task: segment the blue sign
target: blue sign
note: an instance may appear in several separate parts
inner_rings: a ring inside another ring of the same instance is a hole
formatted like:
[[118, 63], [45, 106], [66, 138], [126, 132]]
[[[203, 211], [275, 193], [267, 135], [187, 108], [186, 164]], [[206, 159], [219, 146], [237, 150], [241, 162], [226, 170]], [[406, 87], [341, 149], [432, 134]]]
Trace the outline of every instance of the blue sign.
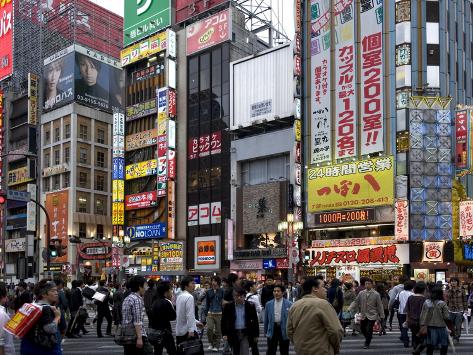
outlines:
[[201, 282], [201, 276], [199, 275], [195, 276], [194, 277], [194, 281], [196, 284], [200, 284]]
[[473, 261], [473, 246], [468, 244], [465, 244], [464, 247], [464, 259], [467, 260]]
[[158, 90], [157, 100], [158, 112], [166, 112], [167, 102], [167, 88], [162, 88]]
[[123, 158], [113, 158], [112, 178], [112, 180], [124, 180], [125, 178], [125, 159]]
[[263, 259], [263, 269], [275, 269], [276, 267], [276, 259], [272, 258], [273, 259]]
[[151, 239], [162, 238], [166, 237], [167, 233], [167, 225], [164, 221], [160, 223], [148, 224], [143, 225], [139, 225], [131, 227], [127, 227], [126, 231], [126, 235], [131, 239], [129, 240]]

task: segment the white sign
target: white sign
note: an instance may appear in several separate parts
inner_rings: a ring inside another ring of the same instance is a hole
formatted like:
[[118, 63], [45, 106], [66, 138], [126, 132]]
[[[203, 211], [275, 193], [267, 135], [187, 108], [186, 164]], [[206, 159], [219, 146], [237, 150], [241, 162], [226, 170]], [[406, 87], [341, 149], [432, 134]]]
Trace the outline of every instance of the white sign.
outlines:
[[[27, 203], [27, 223], [26, 227], [27, 231], [36, 231], [36, 205], [35, 203], [31, 201]], [[28, 184], [27, 186], [27, 190], [31, 197], [35, 199], [36, 195], [36, 184]]]
[[124, 130], [125, 124], [125, 115], [122, 113], [114, 113], [113, 116], [113, 135], [120, 135], [124, 136], [125, 132], [125, 128]]
[[435, 242], [427, 242], [423, 241], [424, 246], [423, 257], [423, 262], [443, 262], [443, 258], [445, 241]]
[[176, 134], [175, 127], [176, 129], [176, 124], [174, 120], [169, 119], [168, 122], [168, 148], [175, 149], [176, 143]]
[[177, 48], [176, 39], [176, 34], [174, 31], [170, 30], [168, 30], [167, 35], [168, 44], [167, 45], [167, 54], [169, 57], [176, 58], [176, 52]]
[[211, 224], [214, 224], [221, 223], [221, 202], [213, 202], [210, 204], [211, 210]]
[[205, 203], [203, 204], [199, 204], [199, 225], [203, 225], [211, 223], [210, 222], [210, 203]]
[[9, 253], [12, 252], [25, 252], [26, 250], [26, 238], [16, 238], [14, 239], [6, 239], [5, 242], [5, 252]]
[[250, 105], [250, 117], [253, 118], [264, 115], [269, 114], [272, 112], [272, 101], [273, 100], [269, 99], [267, 100], [261, 101]]
[[194, 205], [192, 206], [188, 206], [187, 219], [187, 225], [190, 226], [198, 225], [199, 223], [199, 207], [198, 205]]
[[397, 241], [409, 241], [409, 209], [407, 200], [397, 200], [395, 203], [395, 237]]
[[244, 270], [253, 270], [253, 271], [262, 269], [262, 259], [258, 260], [244, 260], [232, 261], [230, 264], [230, 269], [235, 271]]
[[461, 201], [459, 204], [460, 222], [459, 220], [460, 226], [459, 236], [463, 237], [467, 237], [471, 238], [473, 235], [473, 201]]

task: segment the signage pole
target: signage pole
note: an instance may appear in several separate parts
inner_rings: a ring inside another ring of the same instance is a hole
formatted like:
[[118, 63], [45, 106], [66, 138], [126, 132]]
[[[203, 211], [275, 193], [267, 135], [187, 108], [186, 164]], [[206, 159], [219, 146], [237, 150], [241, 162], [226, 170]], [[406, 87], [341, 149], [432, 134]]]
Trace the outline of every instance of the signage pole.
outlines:
[[50, 231], [50, 217], [48, 212], [42, 204], [41, 204], [36, 200], [32, 198], [31, 197], [31, 202], [35, 203], [36, 205], [44, 211], [46, 218], [46, 234], [45, 247], [46, 251], [47, 273], [48, 277], [50, 274], [50, 256], [49, 252], [50, 236], [51, 238]]

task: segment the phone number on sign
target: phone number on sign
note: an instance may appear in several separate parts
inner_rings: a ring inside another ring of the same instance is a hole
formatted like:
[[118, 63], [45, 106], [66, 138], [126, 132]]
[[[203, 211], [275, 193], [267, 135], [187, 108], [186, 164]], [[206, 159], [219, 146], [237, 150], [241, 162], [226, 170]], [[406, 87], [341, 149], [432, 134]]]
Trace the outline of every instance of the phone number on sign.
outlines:
[[333, 208], [347, 207], [356, 206], [366, 206], [372, 204], [378, 204], [376, 205], [385, 204], [389, 203], [389, 197], [380, 197], [378, 198], [369, 198], [357, 200], [352, 200], [340, 202], [330, 203], [320, 203], [312, 205], [312, 207], [318, 210], [323, 210]]

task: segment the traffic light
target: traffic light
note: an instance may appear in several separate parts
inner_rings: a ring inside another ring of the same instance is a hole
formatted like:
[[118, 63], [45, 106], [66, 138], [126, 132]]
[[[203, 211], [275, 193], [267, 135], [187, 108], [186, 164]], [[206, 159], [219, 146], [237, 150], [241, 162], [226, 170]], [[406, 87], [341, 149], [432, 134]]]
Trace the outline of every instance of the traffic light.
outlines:
[[2, 191], [1, 193], [0, 191], [0, 205], [2, 205], [6, 204], [7, 200], [7, 198], [6, 193]]
[[50, 244], [49, 247], [48, 252], [49, 250], [49, 255], [51, 258], [55, 258], [58, 257], [58, 251], [55, 244]]

